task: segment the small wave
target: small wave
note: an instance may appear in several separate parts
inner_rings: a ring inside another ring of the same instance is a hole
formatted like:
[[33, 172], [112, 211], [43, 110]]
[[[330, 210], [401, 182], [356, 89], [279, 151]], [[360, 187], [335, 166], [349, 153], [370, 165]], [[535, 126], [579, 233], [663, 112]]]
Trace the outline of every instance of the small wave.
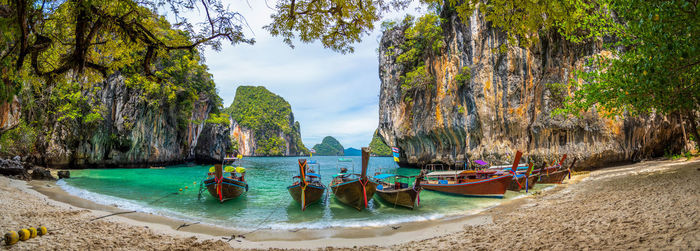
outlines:
[[68, 184], [62, 179], [55, 183], [62, 189], [69, 194], [78, 197], [89, 200], [98, 204], [113, 206], [123, 209], [128, 210], [146, 213], [155, 213], [158, 211], [156, 209], [139, 203], [138, 202], [117, 197], [98, 193], [75, 187]]
[[[348, 228], [375, 227], [380, 227], [407, 223], [412, 222], [420, 222], [461, 217], [464, 216], [477, 214], [483, 211], [501, 204], [501, 202], [495, 202], [485, 203], [481, 206], [477, 208], [466, 210], [457, 210], [450, 212], [429, 213], [417, 215], [402, 215], [393, 217], [378, 219], [333, 219], [311, 222], [236, 222], [234, 226], [230, 220], [216, 219], [206, 217], [189, 215], [186, 213], [164, 208], [154, 207], [143, 202], [131, 200], [90, 191], [67, 184], [64, 180], [59, 180], [56, 184], [70, 195], [76, 196], [99, 204], [115, 206], [122, 209], [157, 215], [188, 222], [200, 222], [203, 224], [230, 229], [244, 231], [252, 230], [258, 228], [280, 230], [307, 229]], [[510, 200], [515, 198], [509, 198], [502, 201]], [[520, 195], [515, 197], [517, 198], [525, 195]]]

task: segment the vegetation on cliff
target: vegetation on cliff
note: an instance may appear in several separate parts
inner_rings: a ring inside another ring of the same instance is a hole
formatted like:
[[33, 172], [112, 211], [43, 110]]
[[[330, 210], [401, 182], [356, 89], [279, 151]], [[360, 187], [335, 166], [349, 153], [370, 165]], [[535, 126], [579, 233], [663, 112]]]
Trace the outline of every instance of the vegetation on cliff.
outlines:
[[392, 154], [390, 147], [384, 142], [378, 134], [378, 130], [375, 130], [373, 137], [369, 145], [370, 149], [371, 149], [371, 153], [377, 156], [391, 156]]
[[[425, 62], [431, 55], [436, 55], [443, 49], [445, 45], [441, 23], [441, 19], [435, 14], [430, 13], [420, 17], [418, 21], [414, 23], [414, 17], [408, 14], [401, 23], [401, 26], [404, 31], [404, 41], [398, 47], [399, 54], [397, 55], [396, 62], [402, 65], [406, 72], [400, 76], [401, 88], [406, 100], [410, 100], [412, 98], [408, 95], [411, 91], [428, 89], [432, 87], [435, 80]], [[396, 22], [388, 21], [382, 24], [383, 30], [396, 28]], [[394, 48], [389, 48], [389, 52], [393, 54]]]
[[316, 151], [316, 155], [323, 156], [343, 156], [344, 154], [344, 149], [340, 142], [335, 139], [335, 138], [330, 136], [326, 136], [322, 141], [320, 144], [317, 144], [312, 148]]
[[629, 113], [633, 115], [653, 113], [671, 115], [689, 123], [690, 127], [690, 138], [696, 140], [696, 146], [700, 148], [700, 137], [696, 121], [696, 112], [700, 107], [700, 24], [700, 15], [697, 2], [680, 0], [664, 1], [621, 0], [619, 1], [603, 1], [624, 23], [603, 23], [599, 18], [584, 27], [594, 32], [618, 38], [605, 44], [609, 49], [609, 53], [595, 56], [587, 66], [597, 70], [576, 72], [578, 78], [572, 78], [567, 87], [574, 90], [573, 95], [566, 98], [565, 107], [559, 111], [577, 114], [596, 108], [603, 111], [605, 115], [612, 117]]
[[300, 133], [299, 123], [294, 121], [294, 117], [289, 103], [281, 97], [271, 92], [262, 86], [238, 86], [234, 100], [230, 107], [226, 108], [225, 112], [230, 114], [231, 118], [243, 127], [250, 129], [254, 132], [258, 148], [254, 151], [256, 155], [266, 155], [273, 156], [284, 155], [287, 150], [286, 141], [280, 134], [289, 136], [296, 149], [302, 154], [308, 154], [308, 149], [302, 144]]
[[[216, 92], [215, 85], [197, 50], [164, 49], [158, 50], [143, 45], [143, 41], [131, 39], [127, 31], [113, 31], [111, 15], [121, 10], [112, 5], [96, 6], [94, 2], [85, 1], [82, 6], [71, 1], [57, 4], [46, 10], [40, 22], [36, 24], [43, 31], [31, 30], [29, 38], [12, 36], [22, 27], [16, 27], [14, 23], [0, 22], [6, 28], [0, 42], [9, 46], [1, 61], [3, 69], [1, 77], [5, 84], [10, 83], [17, 85], [17, 94], [22, 102], [22, 123], [15, 130], [23, 134], [28, 131], [35, 136], [16, 138], [13, 132], [8, 132], [0, 142], [0, 149], [13, 149], [12, 143], [20, 140], [25, 146], [21, 152], [16, 146], [11, 152], [0, 151], [4, 154], [20, 154], [45, 153], [52, 141], [73, 154], [93, 154], [76, 151], [82, 144], [95, 145], [101, 149], [112, 149], [127, 153], [133, 146], [129, 134], [137, 122], [135, 117], [115, 113], [114, 107], [106, 107], [105, 102], [117, 102], [113, 100], [103, 100], [109, 82], [117, 82], [123, 78], [126, 89], [122, 91], [137, 96], [136, 102], [128, 106], [150, 111], [154, 114], [160, 114], [164, 124], [175, 125], [177, 135], [171, 135], [182, 148], [189, 148], [188, 131], [189, 123], [201, 123], [205, 121], [192, 121], [195, 103], [203, 101], [209, 105], [211, 113], [218, 114], [221, 101]], [[142, 7], [133, 9], [143, 28], [156, 34], [161, 42], [169, 44], [183, 44], [192, 39], [188, 33], [175, 29], [163, 18]], [[22, 59], [20, 41], [38, 43], [45, 39], [41, 49], [27, 47], [25, 53], [32, 53], [31, 61]], [[91, 24], [93, 34], [88, 35], [75, 30]], [[84, 11], [97, 11], [101, 15], [75, 17], [76, 12], [86, 15]], [[149, 53], [158, 54], [148, 59], [145, 67], [140, 60]], [[0, 17], [5, 21], [22, 17], [10, 15]], [[89, 18], [103, 18], [102, 22]], [[118, 112], [125, 113], [125, 106]], [[38, 6], [23, 6], [31, 9]], [[107, 117], [108, 113], [118, 117]], [[81, 44], [87, 47], [75, 48]], [[136, 146], [140, 148], [151, 146]]]
[[[509, 48], [516, 47], [530, 48], [537, 45], [548, 34], [557, 34], [572, 43], [582, 45], [602, 41], [604, 52], [589, 59], [584, 69], [575, 72], [569, 82], [557, 87], [549, 87], [564, 97], [552, 97], [565, 101], [557, 112], [577, 115], [596, 109], [609, 117], [620, 116], [627, 113], [631, 115], [650, 114], [670, 115], [690, 126], [689, 137], [695, 139], [700, 148], [700, 139], [695, 111], [700, 110], [700, 61], [698, 50], [700, 28], [697, 2], [681, 0], [661, 1], [627, 0], [587, 0], [534, 2], [525, 0], [507, 1], [485, 1], [423, 0], [433, 11], [407, 27], [403, 26], [405, 40], [401, 45], [400, 54], [396, 61], [404, 66], [405, 73], [401, 77], [401, 88], [404, 93], [418, 87], [431, 87], [430, 71], [422, 62], [431, 57], [427, 44], [443, 35], [440, 26], [440, 19], [433, 14], [450, 15], [455, 14], [466, 24], [475, 13], [491, 25], [504, 32], [507, 40], [490, 46], [496, 53], [505, 53]], [[455, 79], [460, 87], [468, 78], [470, 71], [468, 67], [460, 70]], [[396, 23], [386, 23], [383, 28], [393, 28]], [[411, 96], [407, 95], [403, 98], [410, 102]]]

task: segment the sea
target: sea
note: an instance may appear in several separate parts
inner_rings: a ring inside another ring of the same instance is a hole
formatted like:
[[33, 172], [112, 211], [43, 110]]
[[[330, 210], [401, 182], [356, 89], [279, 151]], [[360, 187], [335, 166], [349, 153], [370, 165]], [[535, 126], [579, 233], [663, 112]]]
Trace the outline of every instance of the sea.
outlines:
[[[71, 171], [71, 178], [58, 181], [58, 185], [68, 193], [101, 204], [115, 206], [123, 209], [165, 216], [187, 221], [199, 222], [222, 227], [242, 230], [263, 228], [274, 229], [318, 229], [334, 227], [361, 227], [384, 226], [408, 222], [425, 221], [461, 215], [474, 214], [509, 200], [525, 196], [524, 192], [507, 191], [504, 198], [485, 198], [458, 196], [423, 190], [420, 194], [420, 205], [412, 210], [387, 204], [376, 196], [370, 201], [368, 210], [359, 211], [335, 200], [331, 192], [319, 202], [302, 211], [300, 204], [292, 199], [286, 187], [293, 183], [292, 177], [298, 174], [297, 157], [245, 157], [234, 165], [246, 168], [246, 179], [249, 185], [249, 191], [238, 198], [221, 203], [201, 187], [211, 165], [184, 164], [166, 167], [162, 169], [88, 169]], [[361, 158], [357, 156], [339, 157], [353, 160], [352, 162], [338, 162], [338, 157], [322, 156], [310, 158], [320, 164], [320, 170], [314, 170], [321, 175], [323, 183], [328, 184], [337, 172], [340, 164], [360, 172]], [[390, 157], [372, 157], [369, 162], [369, 175], [379, 172], [406, 175], [418, 175], [419, 169], [399, 168]], [[529, 193], [549, 187], [539, 184]]]

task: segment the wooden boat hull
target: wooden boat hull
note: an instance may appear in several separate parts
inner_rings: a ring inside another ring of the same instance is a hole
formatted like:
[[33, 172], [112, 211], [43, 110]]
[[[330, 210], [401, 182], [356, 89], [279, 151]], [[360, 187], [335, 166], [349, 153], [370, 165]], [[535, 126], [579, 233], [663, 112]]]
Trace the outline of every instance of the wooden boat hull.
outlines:
[[445, 193], [469, 196], [490, 197], [503, 197], [509, 184], [512, 179], [512, 175], [505, 175], [477, 181], [454, 184], [435, 184], [421, 183], [422, 187], [427, 190], [436, 191]]
[[345, 204], [355, 208], [359, 211], [365, 208], [365, 197], [369, 202], [376, 191], [377, 184], [369, 179], [365, 185], [364, 194], [363, 196], [363, 186], [358, 178], [350, 181], [335, 185], [332, 185], [331, 188], [333, 192], [336, 199]]
[[[322, 198], [326, 188], [322, 186], [313, 185], [309, 184], [304, 191], [305, 199], [305, 205], [301, 208], [305, 208], [309, 205], [319, 201]], [[302, 189], [300, 184], [296, 184], [288, 187], [288, 190], [292, 198], [296, 201], [301, 204], [302, 202]]]
[[215, 198], [223, 202], [227, 200], [236, 198], [248, 190], [248, 183], [228, 178], [223, 178], [222, 182], [220, 183], [221, 187], [221, 196], [217, 191], [217, 184], [214, 177], [209, 179], [203, 180], [204, 184], [211, 195]]
[[[524, 175], [516, 179], [515, 178], [511, 180], [511, 181], [508, 186], [507, 190], [515, 191], [519, 192], [521, 190], [525, 188], [526, 182], [525, 177]], [[528, 189], [532, 189], [537, 182], [538, 175], [530, 175], [528, 178], [527, 183]], [[520, 185], [517, 184], [519, 183]]]
[[392, 205], [406, 207], [412, 209], [414, 208], [416, 200], [417, 199], [422, 188], [420, 186], [414, 190], [413, 188], [408, 188], [396, 190], [387, 191], [379, 190], [376, 191], [376, 195], [386, 202]]
[[561, 184], [564, 179], [568, 175], [568, 171], [566, 170], [558, 170], [558, 171], [547, 173], [543, 172], [539, 174], [539, 178], [538, 183], [547, 184]]

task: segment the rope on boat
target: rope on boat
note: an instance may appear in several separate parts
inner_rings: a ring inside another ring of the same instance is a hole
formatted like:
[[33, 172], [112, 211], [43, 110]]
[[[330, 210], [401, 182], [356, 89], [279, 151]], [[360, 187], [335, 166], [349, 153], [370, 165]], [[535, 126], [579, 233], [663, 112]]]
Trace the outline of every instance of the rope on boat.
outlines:
[[178, 230], [184, 227], [187, 227], [193, 225], [199, 224], [201, 222], [196, 222], [194, 223], [189, 223], [191, 224], [184, 223], [178, 227], [177, 228], [176, 230]]
[[366, 208], [368, 207], [368, 203], [366, 190], [365, 186], [368, 184], [369, 180], [370, 179], [365, 180], [364, 184], [362, 181], [362, 178], [360, 178], [359, 183], [361, 184], [363, 193], [364, 203], [364, 207]]
[[249, 232], [248, 232], [238, 235], [240, 237], [245, 238], [245, 235], [247, 235], [255, 232], [261, 229], [262, 229], [261, 225], [269, 220], [272, 215], [277, 212], [280, 208], [278, 206], [278, 208], [274, 210], [262, 221], [257, 225], [255, 229]]
[[198, 194], [198, 201], [201, 201], [202, 197], [202, 192], [204, 191], [203, 182], [204, 184], [203, 180], [201, 183], [200, 181], [200, 188]]
[[95, 220], [109, 217], [117, 215], [130, 213], [134, 213], [137, 211], [123, 211], [125, 212], [120, 212], [114, 213], [107, 215], [94, 218], [89, 221], [93, 221]]
[[175, 192], [173, 193], [169, 193], [148, 203], [148, 204], [152, 204], [168, 197], [172, 195], [176, 195], [179, 193]]

